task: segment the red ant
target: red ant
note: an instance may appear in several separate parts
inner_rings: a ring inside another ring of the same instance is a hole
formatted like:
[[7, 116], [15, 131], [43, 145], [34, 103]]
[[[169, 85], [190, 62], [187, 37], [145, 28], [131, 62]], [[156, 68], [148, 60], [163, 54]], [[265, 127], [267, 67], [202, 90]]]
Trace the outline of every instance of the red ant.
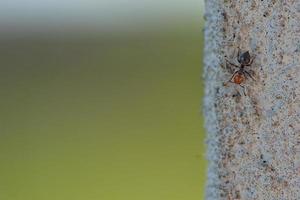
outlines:
[[240, 66], [236, 65], [237, 64], [232, 63], [226, 59], [226, 62], [232, 66], [233, 66], [239, 69], [238, 70], [234, 72], [228, 82], [231, 82], [237, 84], [243, 88], [244, 89], [245, 89], [243, 85], [241, 85], [246, 79], [246, 75], [250, 77], [251, 79], [255, 81], [255, 80], [252, 76], [245, 68], [245, 66], [251, 66], [255, 57], [254, 55], [251, 59], [251, 57], [249, 51], [243, 52], [245, 53], [240, 54], [240, 50], [239, 48], [237, 60], [240, 64]]

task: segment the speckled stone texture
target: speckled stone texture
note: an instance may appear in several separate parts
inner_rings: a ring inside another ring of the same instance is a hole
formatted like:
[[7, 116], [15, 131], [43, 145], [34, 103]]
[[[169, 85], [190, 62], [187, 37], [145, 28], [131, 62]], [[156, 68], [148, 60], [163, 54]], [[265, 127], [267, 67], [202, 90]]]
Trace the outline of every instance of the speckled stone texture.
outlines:
[[[206, 200], [232, 199], [285, 200], [300, 200], [300, 0], [206, 0], [205, 53], [205, 66], [204, 73], [206, 86], [205, 95], [205, 110], [208, 150], [207, 157], [209, 161], [208, 177], [206, 195]], [[237, 57], [238, 47], [242, 52], [249, 50], [251, 56], [255, 56], [252, 66], [246, 68], [253, 76], [255, 81], [248, 77], [243, 84], [245, 89], [234, 83], [223, 84], [229, 80], [235, 69], [226, 64], [225, 58], [238, 65]]]

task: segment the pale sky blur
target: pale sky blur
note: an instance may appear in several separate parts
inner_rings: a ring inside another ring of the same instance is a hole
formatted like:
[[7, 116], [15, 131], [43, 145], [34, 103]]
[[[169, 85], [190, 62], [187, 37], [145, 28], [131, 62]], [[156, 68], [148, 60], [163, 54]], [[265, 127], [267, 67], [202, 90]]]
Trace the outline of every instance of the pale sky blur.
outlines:
[[0, 33], [22, 30], [23, 31], [31, 31], [33, 26], [39, 29], [67, 29], [71, 27], [80, 27], [86, 29], [121, 29], [128, 26], [145, 26], [164, 21], [175, 24], [177, 20], [186, 20], [200, 18], [203, 10], [203, 0], [116, 0], [6, 0], [0, 2]]

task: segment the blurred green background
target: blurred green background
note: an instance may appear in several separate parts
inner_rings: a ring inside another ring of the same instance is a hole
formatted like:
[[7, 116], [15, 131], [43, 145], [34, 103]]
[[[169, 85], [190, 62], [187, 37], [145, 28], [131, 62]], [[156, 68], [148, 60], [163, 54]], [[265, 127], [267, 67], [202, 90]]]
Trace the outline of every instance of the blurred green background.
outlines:
[[[204, 199], [205, 173], [206, 169], [203, 120], [201, 113], [201, 104], [203, 84], [201, 80], [203, 35], [202, 30], [203, 1], [168, 1], [152, 3], [148, 1], [132, 2], [126, 7], [128, 1], [104, 2], [97, 4], [91, 0], [87, 1], [76, 0], [77, 6], [70, 11], [68, 6], [71, 1], [58, 6], [56, 1], [38, 5], [33, 1], [23, 8], [16, 4], [1, 5], [0, 26], [0, 93], [0, 200], [7, 200], [163, 200]], [[92, 6], [83, 7], [89, 1]]]

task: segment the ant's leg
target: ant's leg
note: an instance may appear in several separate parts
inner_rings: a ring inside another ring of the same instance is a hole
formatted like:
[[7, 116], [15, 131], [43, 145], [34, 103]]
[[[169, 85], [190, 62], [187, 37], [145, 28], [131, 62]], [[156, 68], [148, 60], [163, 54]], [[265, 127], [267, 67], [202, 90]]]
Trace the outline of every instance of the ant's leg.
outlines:
[[229, 82], [233, 83], [235, 82], [232, 82], [232, 78], [234, 77], [237, 72], [238, 74], [238, 71], [234, 72], [230, 79], [222, 85], [226, 86]]
[[245, 65], [248, 66], [252, 65], [252, 64], [256, 56], [254, 55], [249, 63], [250, 64]]
[[233, 63], [232, 63], [226, 59], [225, 59], [227, 63], [237, 68], [241, 68], [240, 67]]
[[226, 62], [225, 64], [220, 64], [221, 67], [227, 70], [229, 70], [229, 71], [231, 74], [235, 72], [235, 68], [230, 65], [230, 64]]
[[244, 71], [252, 80], [256, 81], [250, 73], [245, 70]]
[[237, 59], [240, 64], [241, 60], [240, 62], [240, 56], [241, 50], [238, 46], [238, 52]]
[[232, 78], [240, 71], [236, 71], [236, 73], [235, 71], [231, 77], [228, 82], [232, 82]]

